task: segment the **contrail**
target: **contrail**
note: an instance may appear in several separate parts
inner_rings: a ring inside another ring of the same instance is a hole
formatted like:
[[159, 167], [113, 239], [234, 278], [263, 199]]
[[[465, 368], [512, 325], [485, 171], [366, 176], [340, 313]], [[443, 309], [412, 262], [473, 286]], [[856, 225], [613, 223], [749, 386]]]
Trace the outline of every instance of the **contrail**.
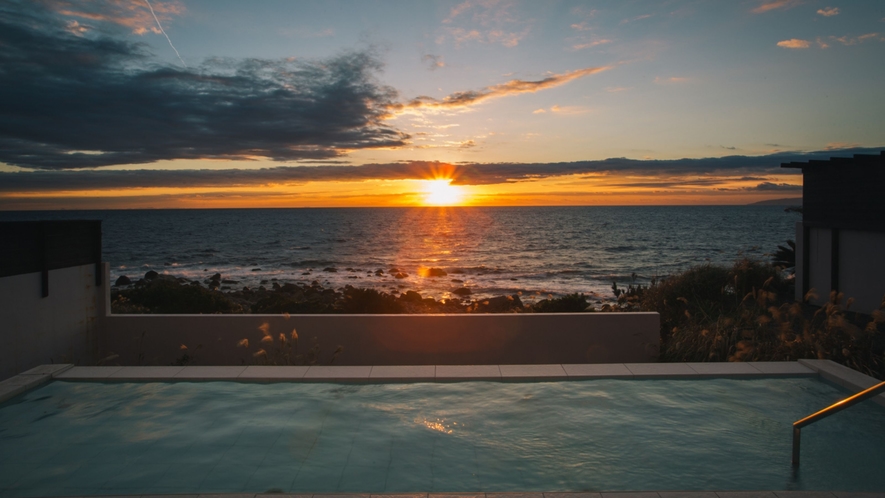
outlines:
[[187, 66], [181, 57], [179, 53], [172, 43], [170, 38], [163, 28], [152, 7], [149, 0], [145, 0], [161, 32], [163, 33], [171, 47], [178, 57], [184, 67], [187, 68]]

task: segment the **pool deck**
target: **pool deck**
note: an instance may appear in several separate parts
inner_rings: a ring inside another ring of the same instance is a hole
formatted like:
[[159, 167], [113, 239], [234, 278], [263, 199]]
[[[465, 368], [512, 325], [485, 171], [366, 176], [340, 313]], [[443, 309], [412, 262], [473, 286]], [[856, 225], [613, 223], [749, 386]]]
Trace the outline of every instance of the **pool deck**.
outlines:
[[[878, 382], [873, 378], [828, 360], [800, 360], [796, 362], [590, 364], [513, 365], [363, 366], [185, 366], [149, 366], [135, 367], [101, 366], [79, 367], [67, 364], [38, 366], [0, 383], [0, 403], [56, 379], [75, 381], [124, 382], [141, 381], [170, 382], [217, 381], [257, 382], [377, 382], [546, 381], [605, 379], [693, 379], [716, 378], [815, 377], [841, 386], [852, 392], [864, 389]], [[206, 498], [255, 498], [266, 496], [293, 498], [885, 498], [885, 492], [793, 491], [663, 491], [659, 492], [579, 492], [477, 493], [321, 494], [245, 493], [217, 494], [127, 495], [131, 497]], [[872, 399], [885, 407], [885, 394]]]

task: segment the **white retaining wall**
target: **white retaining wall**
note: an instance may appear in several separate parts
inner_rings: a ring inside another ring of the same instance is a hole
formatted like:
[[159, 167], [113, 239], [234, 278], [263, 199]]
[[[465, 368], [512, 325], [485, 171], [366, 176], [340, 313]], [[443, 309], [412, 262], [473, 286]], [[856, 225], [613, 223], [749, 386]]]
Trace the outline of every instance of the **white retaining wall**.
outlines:
[[95, 284], [95, 264], [90, 264], [49, 271], [49, 297], [42, 298], [41, 273], [37, 272], [0, 278], [0, 379], [4, 379], [42, 364], [61, 363], [94, 364], [102, 320], [107, 310], [107, 295], [109, 287], [107, 283], [98, 288]]

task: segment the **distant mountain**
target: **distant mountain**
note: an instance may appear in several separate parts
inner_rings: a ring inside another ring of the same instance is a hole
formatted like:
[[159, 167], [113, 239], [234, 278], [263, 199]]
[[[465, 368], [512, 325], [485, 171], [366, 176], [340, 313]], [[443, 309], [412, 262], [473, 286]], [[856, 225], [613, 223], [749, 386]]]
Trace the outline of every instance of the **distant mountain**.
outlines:
[[790, 206], [802, 206], [802, 197], [796, 198], [789, 198], [773, 199], [751, 203], [750, 205], [767, 205]]

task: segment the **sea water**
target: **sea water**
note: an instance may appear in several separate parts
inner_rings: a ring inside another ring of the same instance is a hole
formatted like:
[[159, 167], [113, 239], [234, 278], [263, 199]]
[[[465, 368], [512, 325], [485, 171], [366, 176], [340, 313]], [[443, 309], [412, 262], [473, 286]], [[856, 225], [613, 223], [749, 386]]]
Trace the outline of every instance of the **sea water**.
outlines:
[[[782, 206], [635, 206], [631, 207], [505, 207], [164, 210], [0, 212], [0, 221], [50, 219], [100, 219], [103, 227], [103, 259], [110, 263], [112, 281], [122, 274], [137, 279], [150, 270], [202, 281], [219, 272], [232, 290], [263, 285], [314, 282], [336, 289], [347, 285], [389, 292], [411, 290], [440, 299], [460, 287], [470, 287], [475, 298], [524, 292], [524, 300], [580, 292], [610, 301], [612, 281], [623, 287], [633, 282], [646, 284], [653, 278], [666, 276], [703, 263], [730, 264], [741, 256], [763, 259], [794, 236], [796, 223], [802, 215], [785, 211]], [[443, 277], [424, 277], [421, 269], [438, 268], [448, 273]]]

